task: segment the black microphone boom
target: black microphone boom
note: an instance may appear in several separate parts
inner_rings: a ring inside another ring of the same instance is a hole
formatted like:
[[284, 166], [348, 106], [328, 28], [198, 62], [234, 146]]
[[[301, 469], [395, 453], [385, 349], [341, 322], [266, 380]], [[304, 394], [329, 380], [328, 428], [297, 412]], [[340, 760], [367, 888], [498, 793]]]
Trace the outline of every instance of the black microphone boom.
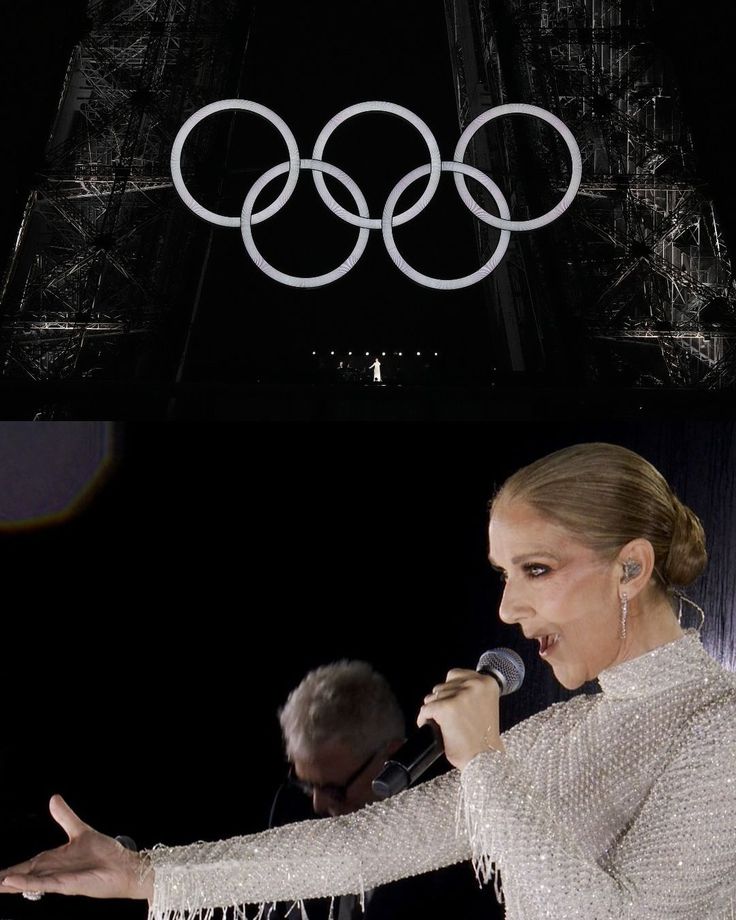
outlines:
[[[372, 787], [374, 793], [379, 799], [384, 799], [406, 789], [413, 783], [440, 757], [444, 749], [441, 733], [436, 723], [430, 721], [417, 730], [384, 766], [380, 774], [373, 780]], [[521, 686], [525, 673], [524, 663], [518, 654], [508, 648], [500, 648], [487, 651], [480, 657], [476, 671], [493, 677], [499, 685], [502, 696], [515, 691]]]

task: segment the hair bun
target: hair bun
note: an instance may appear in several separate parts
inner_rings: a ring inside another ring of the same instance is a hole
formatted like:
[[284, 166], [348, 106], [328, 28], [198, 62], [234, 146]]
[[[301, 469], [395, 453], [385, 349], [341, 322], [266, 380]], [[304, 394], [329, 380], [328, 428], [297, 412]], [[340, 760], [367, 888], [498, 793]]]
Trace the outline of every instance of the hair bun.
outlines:
[[595, 442], [569, 446], [546, 456], [512, 474], [497, 493], [491, 507], [492, 516], [502, 502], [517, 501], [525, 503], [542, 517], [561, 526], [604, 558], [613, 559], [628, 542], [641, 538], [649, 540], [655, 553], [654, 584], [665, 591], [686, 586], [703, 573], [707, 559], [703, 528], [697, 516], [676, 497], [663, 475], [643, 457], [619, 445]]
[[670, 545], [662, 574], [667, 586], [687, 586], [703, 573], [707, 560], [704, 531], [701, 522], [691, 509], [684, 505], [677, 497], [673, 495], [673, 524]]

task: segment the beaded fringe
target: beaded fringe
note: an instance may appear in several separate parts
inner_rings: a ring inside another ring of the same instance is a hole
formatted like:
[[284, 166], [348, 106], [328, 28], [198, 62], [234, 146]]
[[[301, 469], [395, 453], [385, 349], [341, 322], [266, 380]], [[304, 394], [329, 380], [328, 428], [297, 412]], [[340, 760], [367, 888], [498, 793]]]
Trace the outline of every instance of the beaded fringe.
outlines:
[[[271, 913], [276, 907], [276, 902], [264, 902], [257, 904], [235, 904], [225, 907], [190, 909], [174, 909], [166, 911], [155, 911], [151, 907], [148, 914], [149, 920], [219, 920], [265, 920], [269, 920]], [[289, 918], [295, 910], [299, 911], [298, 916], [303, 920], [309, 920], [305, 901], [300, 899], [292, 902], [287, 911], [283, 914], [284, 918]], [[334, 920], [334, 910], [336, 898], [332, 897], [330, 901], [328, 920]], [[361, 905], [364, 909], [364, 903], [361, 898]]]
[[495, 895], [499, 904], [504, 904], [504, 898], [501, 881], [500, 868], [490, 855], [492, 848], [487, 838], [488, 830], [481, 822], [478, 808], [473, 805], [466, 792], [461, 786], [457, 802], [456, 819], [456, 833], [461, 834], [467, 833], [471, 848], [471, 861], [476, 878], [481, 886], [488, 884], [492, 878]]

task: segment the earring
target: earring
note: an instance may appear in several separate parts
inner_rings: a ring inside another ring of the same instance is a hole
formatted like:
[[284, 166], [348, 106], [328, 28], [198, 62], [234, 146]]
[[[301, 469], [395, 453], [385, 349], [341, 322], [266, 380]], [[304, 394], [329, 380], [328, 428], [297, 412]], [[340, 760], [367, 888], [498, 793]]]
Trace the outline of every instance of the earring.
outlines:
[[642, 569], [640, 564], [634, 560], [628, 559], [623, 564], [623, 581], [627, 582], [641, 573]]
[[626, 627], [627, 627], [628, 609], [628, 596], [624, 591], [620, 598], [620, 638], [625, 639], [627, 634]]

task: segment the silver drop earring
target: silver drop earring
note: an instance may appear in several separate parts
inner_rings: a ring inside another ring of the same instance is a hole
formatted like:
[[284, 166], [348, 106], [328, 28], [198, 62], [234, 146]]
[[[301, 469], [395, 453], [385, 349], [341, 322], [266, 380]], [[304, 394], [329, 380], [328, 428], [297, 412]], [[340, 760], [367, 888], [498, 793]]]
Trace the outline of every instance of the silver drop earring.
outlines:
[[620, 598], [620, 638], [625, 640], [627, 632], [626, 629], [627, 625], [628, 611], [628, 595], [623, 591]]
[[[625, 640], [627, 633], [628, 603], [628, 595], [623, 591], [620, 598], [620, 638]], [[641, 565], [633, 559], [628, 559], [623, 564], [623, 576], [622, 581], [626, 582], [638, 576], [642, 570]]]

